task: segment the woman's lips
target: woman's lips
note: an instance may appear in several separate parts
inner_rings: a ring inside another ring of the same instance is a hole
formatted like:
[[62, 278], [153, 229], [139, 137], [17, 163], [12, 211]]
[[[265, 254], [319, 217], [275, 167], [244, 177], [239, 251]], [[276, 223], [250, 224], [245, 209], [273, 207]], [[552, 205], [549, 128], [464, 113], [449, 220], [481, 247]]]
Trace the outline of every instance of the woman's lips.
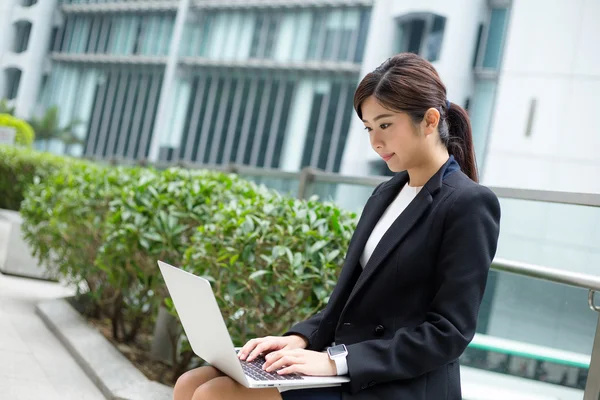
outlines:
[[384, 159], [383, 160], [387, 162], [388, 160], [392, 158], [394, 154], [392, 153], [390, 154], [383, 154], [380, 156]]

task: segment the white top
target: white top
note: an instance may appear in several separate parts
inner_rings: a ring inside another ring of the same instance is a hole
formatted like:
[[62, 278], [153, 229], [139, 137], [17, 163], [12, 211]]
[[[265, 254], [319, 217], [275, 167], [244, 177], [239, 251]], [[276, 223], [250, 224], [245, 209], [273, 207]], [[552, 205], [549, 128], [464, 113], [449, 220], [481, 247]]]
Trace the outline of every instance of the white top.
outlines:
[[366, 244], [363, 252], [360, 258], [360, 263], [363, 268], [366, 266], [374, 251], [381, 239], [393, 223], [400, 215], [416, 196], [423, 187], [411, 187], [407, 183], [386, 210], [374, 228]]

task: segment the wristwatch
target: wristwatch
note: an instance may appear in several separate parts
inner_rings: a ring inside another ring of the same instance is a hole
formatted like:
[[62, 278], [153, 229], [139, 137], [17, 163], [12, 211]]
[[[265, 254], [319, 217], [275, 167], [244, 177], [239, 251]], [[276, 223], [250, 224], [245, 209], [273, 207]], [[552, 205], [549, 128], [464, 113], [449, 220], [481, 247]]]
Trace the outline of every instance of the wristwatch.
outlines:
[[327, 348], [328, 357], [335, 362], [338, 375], [346, 375], [348, 371], [346, 359], [348, 352], [346, 347], [344, 344], [340, 344]]

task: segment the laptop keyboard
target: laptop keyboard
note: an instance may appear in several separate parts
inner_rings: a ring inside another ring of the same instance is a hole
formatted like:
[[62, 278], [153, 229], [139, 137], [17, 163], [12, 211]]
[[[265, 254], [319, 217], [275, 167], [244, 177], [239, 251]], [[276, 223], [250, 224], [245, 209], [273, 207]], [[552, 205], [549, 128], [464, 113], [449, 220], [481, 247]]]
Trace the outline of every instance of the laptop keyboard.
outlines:
[[262, 357], [258, 357], [251, 362], [248, 362], [240, 360], [244, 373], [254, 379], [259, 381], [270, 380], [301, 380], [304, 378], [297, 374], [292, 374], [280, 375], [275, 372], [268, 372], [263, 370], [262, 367], [266, 360]]

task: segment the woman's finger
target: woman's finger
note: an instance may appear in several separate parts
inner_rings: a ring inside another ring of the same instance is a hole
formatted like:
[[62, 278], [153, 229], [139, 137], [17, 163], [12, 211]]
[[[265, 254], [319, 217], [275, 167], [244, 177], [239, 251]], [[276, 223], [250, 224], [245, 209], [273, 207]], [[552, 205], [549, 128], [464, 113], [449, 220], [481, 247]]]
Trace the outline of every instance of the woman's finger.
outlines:
[[265, 370], [275, 362], [279, 360], [279, 359], [287, 354], [288, 354], [289, 350], [281, 350], [277, 351], [274, 351], [270, 353], [265, 356], [265, 362], [263, 365], [263, 369]]
[[289, 366], [282, 369], [276, 372], [280, 375], [284, 375], [296, 373], [303, 373], [301, 372], [302, 366], [302, 364], [296, 364]]
[[271, 372], [276, 371], [282, 368], [287, 367], [292, 365], [301, 364], [303, 363], [303, 359], [289, 355], [287, 355], [280, 358], [276, 361], [274, 362], [268, 367], [266, 369], [267, 372]]
[[301, 355], [299, 354], [298, 354], [292, 350], [278, 350], [270, 353], [265, 356], [266, 361], [263, 366], [263, 369], [265, 369], [272, 365], [272, 364], [276, 362], [283, 357], [288, 356], [295, 356], [297, 357]]
[[253, 351], [258, 344], [262, 342], [265, 338], [255, 338], [257, 339], [252, 339], [247, 342], [238, 353], [238, 357], [242, 360], [245, 360], [248, 355], [249, 354]]
[[264, 340], [255, 347], [250, 353], [247, 359], [247, 363], [252, 361], [261, 354], [276, 347], [276, 343], [272, 340]]

